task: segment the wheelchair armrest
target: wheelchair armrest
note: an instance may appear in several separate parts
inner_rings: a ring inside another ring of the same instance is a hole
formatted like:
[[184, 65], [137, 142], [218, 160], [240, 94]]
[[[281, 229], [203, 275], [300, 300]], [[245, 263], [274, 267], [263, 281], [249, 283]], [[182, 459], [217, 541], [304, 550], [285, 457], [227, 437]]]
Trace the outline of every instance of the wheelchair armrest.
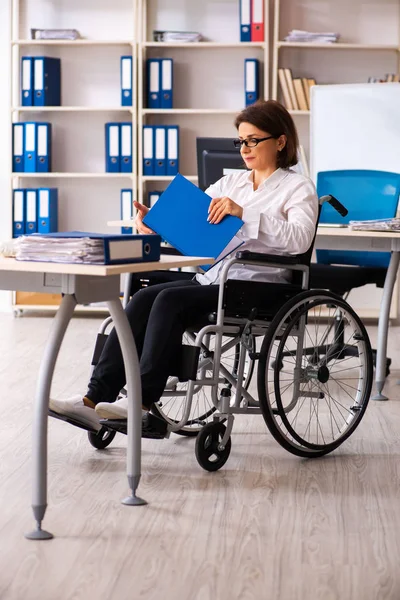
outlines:
[[241, 260], [262, 262], [266, 264], [272, 263], [276, 263], [284, 265], [302, 264], [303, 260], [303, 255], [296, 255], [286, 256], [271, 254], [260, 253], [256, 253], [248, 251], [240, 251], [236, 253], [236, 259]]

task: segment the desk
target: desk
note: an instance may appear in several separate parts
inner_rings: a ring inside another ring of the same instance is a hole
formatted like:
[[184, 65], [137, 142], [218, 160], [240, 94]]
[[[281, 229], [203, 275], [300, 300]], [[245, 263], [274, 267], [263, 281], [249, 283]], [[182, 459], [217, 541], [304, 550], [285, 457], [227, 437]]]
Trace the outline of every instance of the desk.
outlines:
[[400, 255], [400, 233], [386, 231], [382, 232], [362, 231], [353, 231], [347, 228], [319, 227], [315, 243], [315, 249], [339, 250], [338, 249], [381, 252], [391, 252], [391, 258], [385, 280], [379, 318], [375, 379], [377, 394], [371, 398], [375, 400], [385, 400], [389, 399], [381, 393], [385, 383], [387, 345], [390, 305], [399, 265]]
[[130, 505], [139, 505], [147, 503], [136, 495], [141, 473], [141, 388], [138, 356], [129, 324], [119, 298], [120, 292], [120, 274], [187, 266], [195, 266], [212, 262], [208, 257], [161, 256], [160, 262], [148, 262], [114, 265], [83, 265], [20, 261], [10, 258], [0, 258], [0, 289], [56, 293], [61, 293], [63, 298], [52, 325], [41, 363], [37, 384], [34, 408], [33, 425], [33, 472], [32, 507], [37, 529], [25, 535], [29, 539], [51, 539], [53, 534], [41, 529], [47, 506], [47, 432], [49, 399], [52, 379], [58, 354], [68, 325], [77, 304], [99, 301], [105, 301], [112, 317], [120, 343], [127, 377], [128, 401], [127, 475], [131, 494], [122, 503]]

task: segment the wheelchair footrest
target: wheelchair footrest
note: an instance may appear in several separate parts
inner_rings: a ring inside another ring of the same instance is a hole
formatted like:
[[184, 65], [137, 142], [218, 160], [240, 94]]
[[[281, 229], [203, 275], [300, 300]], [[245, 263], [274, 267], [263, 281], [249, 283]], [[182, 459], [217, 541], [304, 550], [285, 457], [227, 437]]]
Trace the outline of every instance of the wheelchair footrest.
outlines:
[[50, 416], [59, 420], [64, 421], [72, 425], [80, 428], [91, 433], [96, 433], [97, 435], [98, 431], [91, 427], [87, 426], [81, 422], [71, 417], [57, 413], [49, 409], [48, 413], [49, 415]]
[[[168, 427], [166, 422], [148, 412], [142, 419], [142, 426], [141, 437], [148, 439], [164, 439], [166, 436]], [[114, 430], [120, 433], [127, 434], [127, 419], [105, 419], [100, 421], [101, 425], [109, 429]]]

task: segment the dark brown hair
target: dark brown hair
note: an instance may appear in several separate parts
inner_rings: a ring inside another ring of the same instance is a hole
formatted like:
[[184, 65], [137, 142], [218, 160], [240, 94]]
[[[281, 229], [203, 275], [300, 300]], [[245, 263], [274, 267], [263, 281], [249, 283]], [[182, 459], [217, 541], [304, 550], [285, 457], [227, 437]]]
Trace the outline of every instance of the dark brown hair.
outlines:
[[273, 100], [263, 101], [260, 100], [241, 111], [236, 118], [234, 123], [237, 130], [241, 123], [249, 123], [261, 130], [271, 135], [275, 138], [285, 135], [287, 140], [284, 148], [278, 153], [277, 160], [278, 167], [284, 168], [288, 168], [297, 164], [298, 136], [295, 125], [291, 116], [284, 106], [278, 102]]

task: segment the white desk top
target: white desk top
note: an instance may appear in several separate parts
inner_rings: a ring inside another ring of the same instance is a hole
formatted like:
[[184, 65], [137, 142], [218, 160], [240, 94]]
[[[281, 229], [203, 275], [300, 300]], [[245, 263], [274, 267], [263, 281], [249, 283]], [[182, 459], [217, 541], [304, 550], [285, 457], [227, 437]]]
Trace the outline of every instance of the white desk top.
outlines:
[[212, 264], [215, 259], [207, 257], [189, 257], [170, 255], [161, 255], [160, 261], [154, 262], [144, 262], [113, 265], [91, 265], [69, 264], [49, 262], [18, 261], [13, 258], [8, 258], [0, 257], [0, 271], [6, 271], [34, 273], [50, 273], [80, 275], [105, 276], [164, 269], [185, 267], [190, 266], [197, 266], [205, 264]]
[[385, 238], [400, 238], [400, 233], [396, 231], [354, 231], [349, 228], [345, 227], [318, 227], [317, 236], [325, 236], [340, 237], [357, 238], [363, 237], [380, 239]]

